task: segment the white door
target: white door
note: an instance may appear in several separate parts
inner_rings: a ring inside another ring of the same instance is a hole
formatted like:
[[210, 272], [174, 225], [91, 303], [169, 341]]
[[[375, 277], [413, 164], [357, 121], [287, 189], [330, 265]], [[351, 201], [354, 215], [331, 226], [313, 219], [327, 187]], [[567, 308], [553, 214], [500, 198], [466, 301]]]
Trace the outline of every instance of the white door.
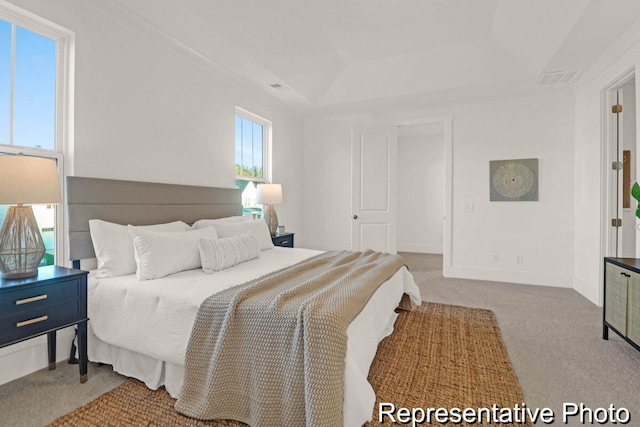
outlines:
[[352, 250], [358, 251], [368, 249], [384, 252], [396, 253], [397, 249], [396, 232], [396, 179], [397, 157], [397, 127], [389, 125], [354, 125], [352, 135]]

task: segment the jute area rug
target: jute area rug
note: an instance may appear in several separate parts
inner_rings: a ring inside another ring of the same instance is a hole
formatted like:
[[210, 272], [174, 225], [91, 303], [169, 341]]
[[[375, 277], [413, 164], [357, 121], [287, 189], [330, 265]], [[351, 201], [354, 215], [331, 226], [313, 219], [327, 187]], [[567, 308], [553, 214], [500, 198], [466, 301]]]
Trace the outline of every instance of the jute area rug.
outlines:
[[[495, 403], [500, 407], [512, 408], [524, 401], [521, 388], [514, 373], [493, 312], [487, 310], [431, 303], [424, 303], [414, 312], [401, 312], [396, 323], [395, 332], [381, 342], [370, 371], [369, 380], [376, 392], [377, 400], [370, 426], [378, 425], [378, 403], [383, 402], [393, 403], [397, 408], [491, 408]], [[163, 388], [156, 391], [149, 390], [140, 382], [131, 380], [55, 421], [49, 426], [234, 426], [246, 426], [236, 421], [200, 421], [177, 414], [173, 407], [175, 402]], [[393, 424], [387, 417], [384, 424]]]

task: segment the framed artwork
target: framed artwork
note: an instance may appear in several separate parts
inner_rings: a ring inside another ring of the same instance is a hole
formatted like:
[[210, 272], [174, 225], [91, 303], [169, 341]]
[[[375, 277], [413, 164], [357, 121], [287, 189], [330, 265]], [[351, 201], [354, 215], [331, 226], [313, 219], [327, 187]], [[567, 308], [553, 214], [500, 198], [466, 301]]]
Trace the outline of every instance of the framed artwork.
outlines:
[[490, 201], [538, 201], [538, 158], [533, 159], [518, 159], [490, 161]]

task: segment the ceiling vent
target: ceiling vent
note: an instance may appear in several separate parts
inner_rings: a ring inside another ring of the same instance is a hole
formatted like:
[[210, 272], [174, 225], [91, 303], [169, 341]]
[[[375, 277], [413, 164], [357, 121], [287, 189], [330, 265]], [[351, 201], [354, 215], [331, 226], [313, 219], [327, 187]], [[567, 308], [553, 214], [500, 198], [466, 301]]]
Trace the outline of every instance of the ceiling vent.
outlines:
[[553, 85], [562, 84], [567, 84], [572, 82], [576, 77], [580, 73], [577, 71], [557, 71], [553, 72], [549, 72], [542, 75], [538, 81], [539, 86]]
[[280, 83], [272, 83], [274, 84], [270, 84], [270, 87], [275, 90], [282, 91], [287, 91], [289, 90], [287, 87]]

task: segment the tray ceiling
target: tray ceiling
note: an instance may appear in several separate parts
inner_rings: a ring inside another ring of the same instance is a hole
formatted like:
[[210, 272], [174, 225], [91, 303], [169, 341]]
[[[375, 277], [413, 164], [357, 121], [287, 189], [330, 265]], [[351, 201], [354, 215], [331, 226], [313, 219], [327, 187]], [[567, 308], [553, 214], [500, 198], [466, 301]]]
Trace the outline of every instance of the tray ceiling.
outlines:
[[640, 16], [640, 3], [636, 0], [487, 0], [479, 1], [457, 0], [253, 0], [231, 1], [190, 0], [115, 0], [124, 12], [138, 17], [203, 57], [292, 106], [306, 112], [346, 109], [350, 106], [374, 105], [381, 109], [417, 105], [426, 99], [439, 103], [456, 102], [506, 93], [528, 93], [547, 89], [537, 85], [545, 73], [564, 71], [576, 72], [576, 78], [604, 53]]

